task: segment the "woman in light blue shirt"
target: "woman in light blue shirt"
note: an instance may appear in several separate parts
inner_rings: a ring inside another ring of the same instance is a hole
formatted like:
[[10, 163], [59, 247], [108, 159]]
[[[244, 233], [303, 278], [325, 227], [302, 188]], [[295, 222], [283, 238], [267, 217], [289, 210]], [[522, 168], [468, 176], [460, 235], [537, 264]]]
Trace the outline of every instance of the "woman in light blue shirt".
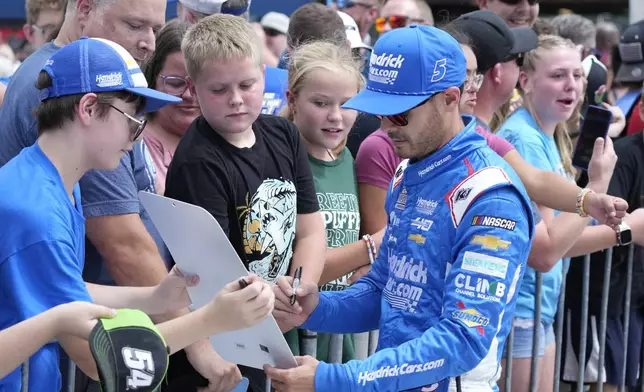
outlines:
[[[553, 171], [573, 180], [574, 172], [571, 161], [572, 144], [565, 124], [574, 112], [583, 96], [583, 73], [580, 54], [571, 41], [555, 36], [540, 36], [538, 48], [525, 55], [519, 79], [524, 103], [501, 126], [498, 135], [509, 141], [527, 162], [539, 169]], [[536, 270], [528, 266], [519, 290], [514, 325], [514, 340], [512, 348], [513, 364], [513, 391], [527, 391], [529, 386], [533, 331], [534, 329]], [[543, 280], [541, 304], [541, 322], [538, 326], [540, 338], [539, 356], [545, 356], [540, 360], [537, 375], [541, 378], [537, 390], [544, 391], [552, 390], [554, 379], [554, 357], [555, 351], [553, 323], [557, 309], [561, 285], [564, 274], [564, 260], [559, 259], [547, 272], [543, 272]], [[538, 206], [544, 222], [547, 226], [558, 212], [542, 206]], [[586, 224], [584, 219], [577, 219], [580, 234]]]

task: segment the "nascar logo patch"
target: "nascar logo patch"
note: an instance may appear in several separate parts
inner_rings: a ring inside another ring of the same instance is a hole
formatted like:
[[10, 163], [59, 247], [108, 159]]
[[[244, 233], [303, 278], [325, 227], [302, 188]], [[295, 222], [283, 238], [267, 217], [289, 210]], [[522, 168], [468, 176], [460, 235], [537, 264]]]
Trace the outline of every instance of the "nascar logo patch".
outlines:
[[504, 229], [510, 231], [514, 231], [517, 223], [513, 220], [492, 216], [475, 216], [472, 221], [472, 226], [482, 226], [498, 228]]

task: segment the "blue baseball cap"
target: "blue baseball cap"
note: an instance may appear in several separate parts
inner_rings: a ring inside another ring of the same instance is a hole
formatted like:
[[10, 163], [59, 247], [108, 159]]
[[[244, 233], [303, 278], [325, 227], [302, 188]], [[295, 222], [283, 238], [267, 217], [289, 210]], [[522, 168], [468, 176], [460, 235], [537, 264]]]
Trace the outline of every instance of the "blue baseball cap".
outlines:
[[266, 66], [265, 71], [265, 83], [263, 101], [261, 113], [265, 114], [278, 115], [279, 113], [287, 103], [286, 96], [286, 92], [288, 88], [288, 70]]
[[421, 25], [410, 25], [412, 26], [391, 30], [378, 39], [371, 54], [369, 68], [368, 80], [366, 88], [344, 104], [343, 108], [353, 109], [370, 114], [379, 115], [393, 115], [408, 111], [434, 95], [444, 91], [450, 87], [460, 87], [464, 83], [466, 76], [466, 60], [459, 43], [448, 33], [434, 27]]
[[181, 98], [150, 89], [144, 75], [135, 60], [123, 47], [109, 40], [84, 37], [63, 47], [53, 54], [42, 69], [50, 75], [53, 82], [51, 87], [41, 90], [40, 97], [41, 101], [53, 98], [77, 94], [122, 91], [126, 91], [146, 98], [144, 112], [156, 111], [166, 105], [181, 102]]

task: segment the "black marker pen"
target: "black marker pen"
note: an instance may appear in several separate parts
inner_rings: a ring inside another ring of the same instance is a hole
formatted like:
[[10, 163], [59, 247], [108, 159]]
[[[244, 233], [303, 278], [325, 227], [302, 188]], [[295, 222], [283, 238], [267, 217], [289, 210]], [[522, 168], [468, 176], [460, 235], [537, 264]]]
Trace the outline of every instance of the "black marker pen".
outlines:
[[300, 280], [302, 271], [302, 266], [301, 266], [296, 269], [294, 276], [292, 287], [293, 287], [293, 292], [290, 301], [290, 305], [292, 306], [295, 304], [296, 300], [296, 291], [300, 284]]

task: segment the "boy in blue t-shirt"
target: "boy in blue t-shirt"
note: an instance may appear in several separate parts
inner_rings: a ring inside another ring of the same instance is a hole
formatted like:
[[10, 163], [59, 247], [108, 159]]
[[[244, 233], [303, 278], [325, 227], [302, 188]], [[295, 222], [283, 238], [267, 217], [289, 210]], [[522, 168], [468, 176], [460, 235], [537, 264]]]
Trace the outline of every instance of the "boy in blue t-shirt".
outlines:
[[[41, 102], [36, 111], [39, 137], [35, 144], [25, 149], [0, 169], [0, 222], [0, 318], [0, 331], [62, 304], [77, 301], [92, 302], [114, 308], [136, 308], [150, 314], [161, 314], [187, 306], [189, 302], [184, 286], [196, 284], [196, 277], [183, 278], [176, 269], [157, 286], [143, 288], [109, 287], [83, 283], [82, 273], [85, 256], [85, 229], [78, 181], [89, 169], [111, 170], [117, 167], [122, 157], [130, 151], [146, 125], [136, 114], [155, 110], [182, 99], [149, 89], [144, 76], [135, 61], [124, 48], [108, 40], [83, 38], [60, 49], [47, 62], [36, 83], [41, 92]], [[159, 329], [174, 352], [186, 345], [217, 332], [247, 327], [272, 311], [272, 288], [257, 277], [247, 277], [247, 295], [228, 295], [240, 290], [237, 282], [225, 287], [210, 304]], [[57, 342], [49, 342], [29, 359], [28, 390], [38, 392], [62, 390], [58, 366], [58, 342], [85, 374], [96, 376], [96, 370], [86, 341], [67, 335], [60, 335]], [[0, 391], [15, 392], [22, 390], [23, 377], [19, 368], [0, 379]]]

